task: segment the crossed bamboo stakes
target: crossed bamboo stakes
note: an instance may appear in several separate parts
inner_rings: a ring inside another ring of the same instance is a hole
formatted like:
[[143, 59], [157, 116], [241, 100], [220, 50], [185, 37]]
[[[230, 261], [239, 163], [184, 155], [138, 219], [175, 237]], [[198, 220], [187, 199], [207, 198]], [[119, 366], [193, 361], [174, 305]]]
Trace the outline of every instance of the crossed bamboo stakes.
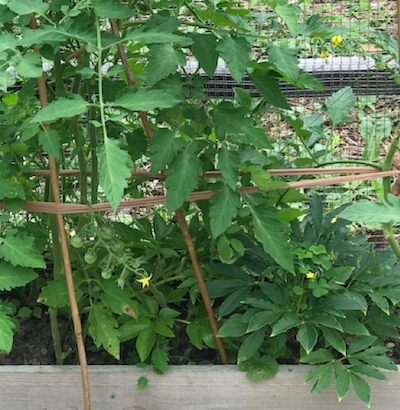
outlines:
[[[62, 203], [60, 193], [58, 181], [58, 176], [80, 176], [80, 170], [62, 170], [58, 172], [55, 158], [49, 154], [49, 170], [39, 170], [30, 172], [34, 176], [45, 176], [50, 177], [54, 198], [54, 202], [26, 202], [23, 209], [27, 211], [44, 213], [56, 215], [70, 305], [81, 369], [84, 409], [91, 410], [88, 371], [85, 348], [82, 336], [82, 329], [78, 305], [76, 298], [64, 219], [64, 214], [75, 214], [92, 212], [112, 211], [110, 203], [93, 204], [90, 208], [84, 204], [74, 204]], [[291, 188], [300, 188], [338, 184], [356, 181], [370, 180], [385, 177], [400, 175], [400, 170], [381, 171], [373, 167], [348, 167], [340, 168], [278, 169], [268, 170], [273, 176], [294, 175], [306, 175], [359, 174], [353, 175], [305, 180], [288, 183], [284, 186], [276, 189], [285, 190]], [[175, 213], [184, 239], [187, 246], [209, 320], [215, 339], [222, 364], [229, 364], [222, 340], [218, 336], [218, 325], [211, 304], [193, 242], [188, 229], [184, 215], [181, 209], [177, 209]], [[148, 206], [152, 206], [166, 203], [166, 196], [159, 196], [136, 199], [124, 200], [119, 204], [119, 209]], [[123, 46], [120, 42], [117, 46], [121, 61], [125, 68], [125, 73], [129, 87], [135, 86], [135, 81]], [[48, 104], [44, 75], [37, 79], [41, 109]], [[211, 198], [217, 192], [213, 191], [200, 191], [191, 193], [188, 197], [188, 201], [194, 202]], [[139, 115], [148, 139], [152, 139], [153, 131], [146, 113], [140, 110]], [[165, 179], [164, 173], [154, 174], [132, 171], [132, 176], [150, 179]], [[251, 194], [261, 192], [257, 187], [244, 187], [239, 191], [243, 194]], [[117, 21], [110, 19], [111, 28], [114, 35], [120, 36]], [[208, 172], [203, 175], [204, 178], [223, 176], [218, 172]], [[30, 25], [31, 29], [37, 29], [35, 16], [31, 15]], [[47, 130], [51, 129], [49, 124], [44, 124]], [[77, 51], [76, 56], [81, 52]], [[37, 49], [33, 50], [38, 53]]]

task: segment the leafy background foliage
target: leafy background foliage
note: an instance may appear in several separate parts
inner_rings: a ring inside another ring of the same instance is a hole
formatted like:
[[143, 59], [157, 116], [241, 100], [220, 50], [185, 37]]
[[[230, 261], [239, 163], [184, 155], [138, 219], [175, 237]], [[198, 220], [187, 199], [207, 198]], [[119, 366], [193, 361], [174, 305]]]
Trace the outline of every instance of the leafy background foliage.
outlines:
[[[325, 390], [334, 378], [339, 401], [347, 394], [351, 384], [359, 398], [369, 406], [370, 392], [364, 377], [386, 378], [379, 369], [396, 369], [385, 353], [384, 336], [397, 337], [399, 294], [395, 280], [399, 270], [396, 259], [389, 252], [376, 255], [364, 237], [352, 235], [347, 221], [396, 222], [396, 198], [393, 205], [361, 202], [324, 216], [320, 197], [313, 196], [309, 212], [304, 211], [304, 195], [287, 187], [285, 178], [273, 178], [267, 169], [293, 166], [284, 156], [291, 143], [283, 147], [265, 133], [262, 123], [265, 113], [273, 112], [300, 137], [295, 166], [319, 165], [318, 158], [328, 154], [325, 129], [333, 130], [349, 121], [356, 100], [351, 87], [341, 89], [326, 100], [319, 114], [307, 115], [292, 110], [281, 89], [281, 82], [316, 91], [324, 89], [316, 79], [298, 67], [297, 51], [258, 32], [259, 17], [233, 2], [129, 1], [93, 0], [89, 2], [0, 1], [2, 32], [0, 36], [0, 127], [0, 200], [5, 202], [1, 217], [0, 262], [0, 351], [11, 352], [13, 329], [19, 326], [18, 320], [39, 315], [47, 309], [52, 320], [54, 344], [61, 352], [56, 359], [62, 362], [67, 354], [58, 335], [57, 316], [69, 319], [67, 290], [62, 269], [58, 232], [54, 217], [41, 214], [19, 216], [25, 201], [52, 201], [53, 195], [49, 182], [31, 174], [48, 168], [48, 155], [55, 156], [61, 169], [80, 169], [79, 178], [61, 178], [64, 202], [90, 204], [108, 200], [116, 216], [121, 199], [144, 197], [149, 191], [140, 179], [131, 179], [132, 168], [165, 174], [166, 207], [157, 207], [140, 218], [122, 214], [119, 221], [104, 215], [67, 216], [77, 298], [93, 348], [103, 349], [119, 361], [125, 343], [130, 351], [124, 362], [151, 366], [162, 374], [170, 363], [214, 362], [216, 345], [181, 233], [174, 222], [174, 210], [183, 207], [221, 327], [219, 336], [224, 339], [229, 356], [253, 380], [271, 377], [278, 371], [278, 361], [289, 359], [317, 365], [306, 378], [315, 381], [311, 393]], [[267, 22], [284, 37], [300, 36], [329, 41], [337, 29], [322, 22], [318, 16], [302, 22], [299, 8], [282, 0], [265, 0], [271, 12]], [[204, 96], [204, 72], [212, 79], [219, 59], [224, 60], [237, 86], [233, 101], [214, 101]], [[35, 79], [44, 72], [50, 104], [40, 110]], [[117, 49], [123, 45], [137, 85], [129, 88]], [[216, 191], [211, 200], [192, 205], [186, 202], [190, 193], [197, 190]], [[252, 47], [255, 37], [266, 42], [268, 61], [260, 61]], [[261, 96], [256, 100], [238, 86], [247, 74]], [[153, 136], [148, 142], [139, 119], [146, 111]], [[244, 197], [239, 188], [256, 185], [262, 193]], [[108, 18], [119, 19], [120, 35], [110, 34]], [[186, 60], [191, 54], [197, 59], [199, 70], [186, 71]], [[29, 14], [34, 13], [40, 28], [29, 29]], [[25, 307], [17, 308], [13, 296], [24, 294]], [[204, 172], [220, 170], [223, 178], [204, 177]], [[385, 210], [386, 219], [379, 218], [376, 209]], [[143, 379], [137, 386], [146, 387]]]

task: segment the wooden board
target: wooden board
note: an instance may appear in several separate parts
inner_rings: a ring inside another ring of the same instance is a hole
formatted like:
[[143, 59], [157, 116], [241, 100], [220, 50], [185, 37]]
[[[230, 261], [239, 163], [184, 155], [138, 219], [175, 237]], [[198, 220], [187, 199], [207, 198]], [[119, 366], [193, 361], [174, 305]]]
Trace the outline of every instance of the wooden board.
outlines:
[[[282, 366], [276, 378], [251, 383], [235, 366], [171, 366], [165, 375], [157, 375], [150, 370], [141, 370], [128, 366], [90, 366], [92, 410], [259, 410], [336, 410], [365, 410], [365, 406], [351, 393], [340, 404], [333, 389], [314, 395], [307, 394], [312, 384], [304, 385], [304, 377], [310, 367], [304, 366]], [[79, 368], [74, 366], [0, 366], [0, 410], [83, 410]], [[400, 405], [400, 373], [387, 372], [389, 383], [370, 380], [373, 389], [371, 410], [398, 410]], [[147, 389], [139, 391], [135, 388], [139, 376], [147, 376], [149, 381]]]

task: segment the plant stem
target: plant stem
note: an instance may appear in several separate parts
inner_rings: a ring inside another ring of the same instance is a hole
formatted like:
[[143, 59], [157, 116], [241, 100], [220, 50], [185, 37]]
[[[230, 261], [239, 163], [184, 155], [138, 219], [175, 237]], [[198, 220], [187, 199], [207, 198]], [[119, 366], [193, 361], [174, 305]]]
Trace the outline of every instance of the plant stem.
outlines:
[[[98, 199], [98, 190], [99, 182], [98, 167], [97, 148], [98, 140], [96, 127], [90, 123], [88, 125], [88, 131], [90, 142], [91, 164], [92, 175], [91, 176], [91, 203], [93, 204], [97, 203]], [[91, 107], [89, 110], [89, 119], [94, 121], [97, 117], [97, 112], [95, 107]], [[92, 95], [92, 87], [88, 86], [89, 94]]]

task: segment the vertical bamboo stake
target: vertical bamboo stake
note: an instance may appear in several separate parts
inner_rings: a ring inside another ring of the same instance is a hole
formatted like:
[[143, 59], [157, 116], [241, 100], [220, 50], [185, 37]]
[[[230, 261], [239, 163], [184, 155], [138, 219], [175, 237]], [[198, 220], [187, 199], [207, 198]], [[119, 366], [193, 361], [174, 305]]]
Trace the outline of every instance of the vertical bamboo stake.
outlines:
[[[72, 273], [72, 269], [70, 261], [68, 245], [65, 227], [64, 218], [62, 214], [57, 214], [56, 217], [58, 226], [66, 279], [73, 323], [80, 362], [82, 382], [83, 392], [84, 410], [91, 410], [87, 362], [85, 348], [82, 336], [82, 329]], [[55, 203], [61, 203], [59, 186], [58, 183], [57, 166], [55, 158], [51, 155], [48, 155], [50, 172], [51, 183]], [[48, 105], [46, 86], [45, 80], [43, 74], [37, 79], [39, 94], [40, 104], [42, 108]], [[36, 20], [34, 14], [31, 14], [30, 25], [31, 29], [37, 29]], [[49, 124], [44, 124], [46, 131], [50, 129]], [[39, 54], [38, 49], [34, 48], [34, 51]]]
[[[194, 245], [187, 226], [185, 218], [181, 209], [177, 209], [176, 214], [185, 242], [188, 248], [195, 274], [207, 313], [217, 346], [220, 357], [223, 364], [228, 364], [228, 360], [222, 340], [218, 336], [218, 325], [211, 305], [209, 296], [198, 260]], [[125, 73], [129, 87], [135, 85], [135, 80], [132, 72], [124, 49], [121, 42], [117, 46], [121, 61], [125, 68]], [[153, 133], [146, 113], [140, 110], [139, 114], [148, 138], [148, 139], [152, 139]], [[110, 23], [112, 28], [113, 34], [119, 36], [119, 29], [116, 20], [110, 18]]]

